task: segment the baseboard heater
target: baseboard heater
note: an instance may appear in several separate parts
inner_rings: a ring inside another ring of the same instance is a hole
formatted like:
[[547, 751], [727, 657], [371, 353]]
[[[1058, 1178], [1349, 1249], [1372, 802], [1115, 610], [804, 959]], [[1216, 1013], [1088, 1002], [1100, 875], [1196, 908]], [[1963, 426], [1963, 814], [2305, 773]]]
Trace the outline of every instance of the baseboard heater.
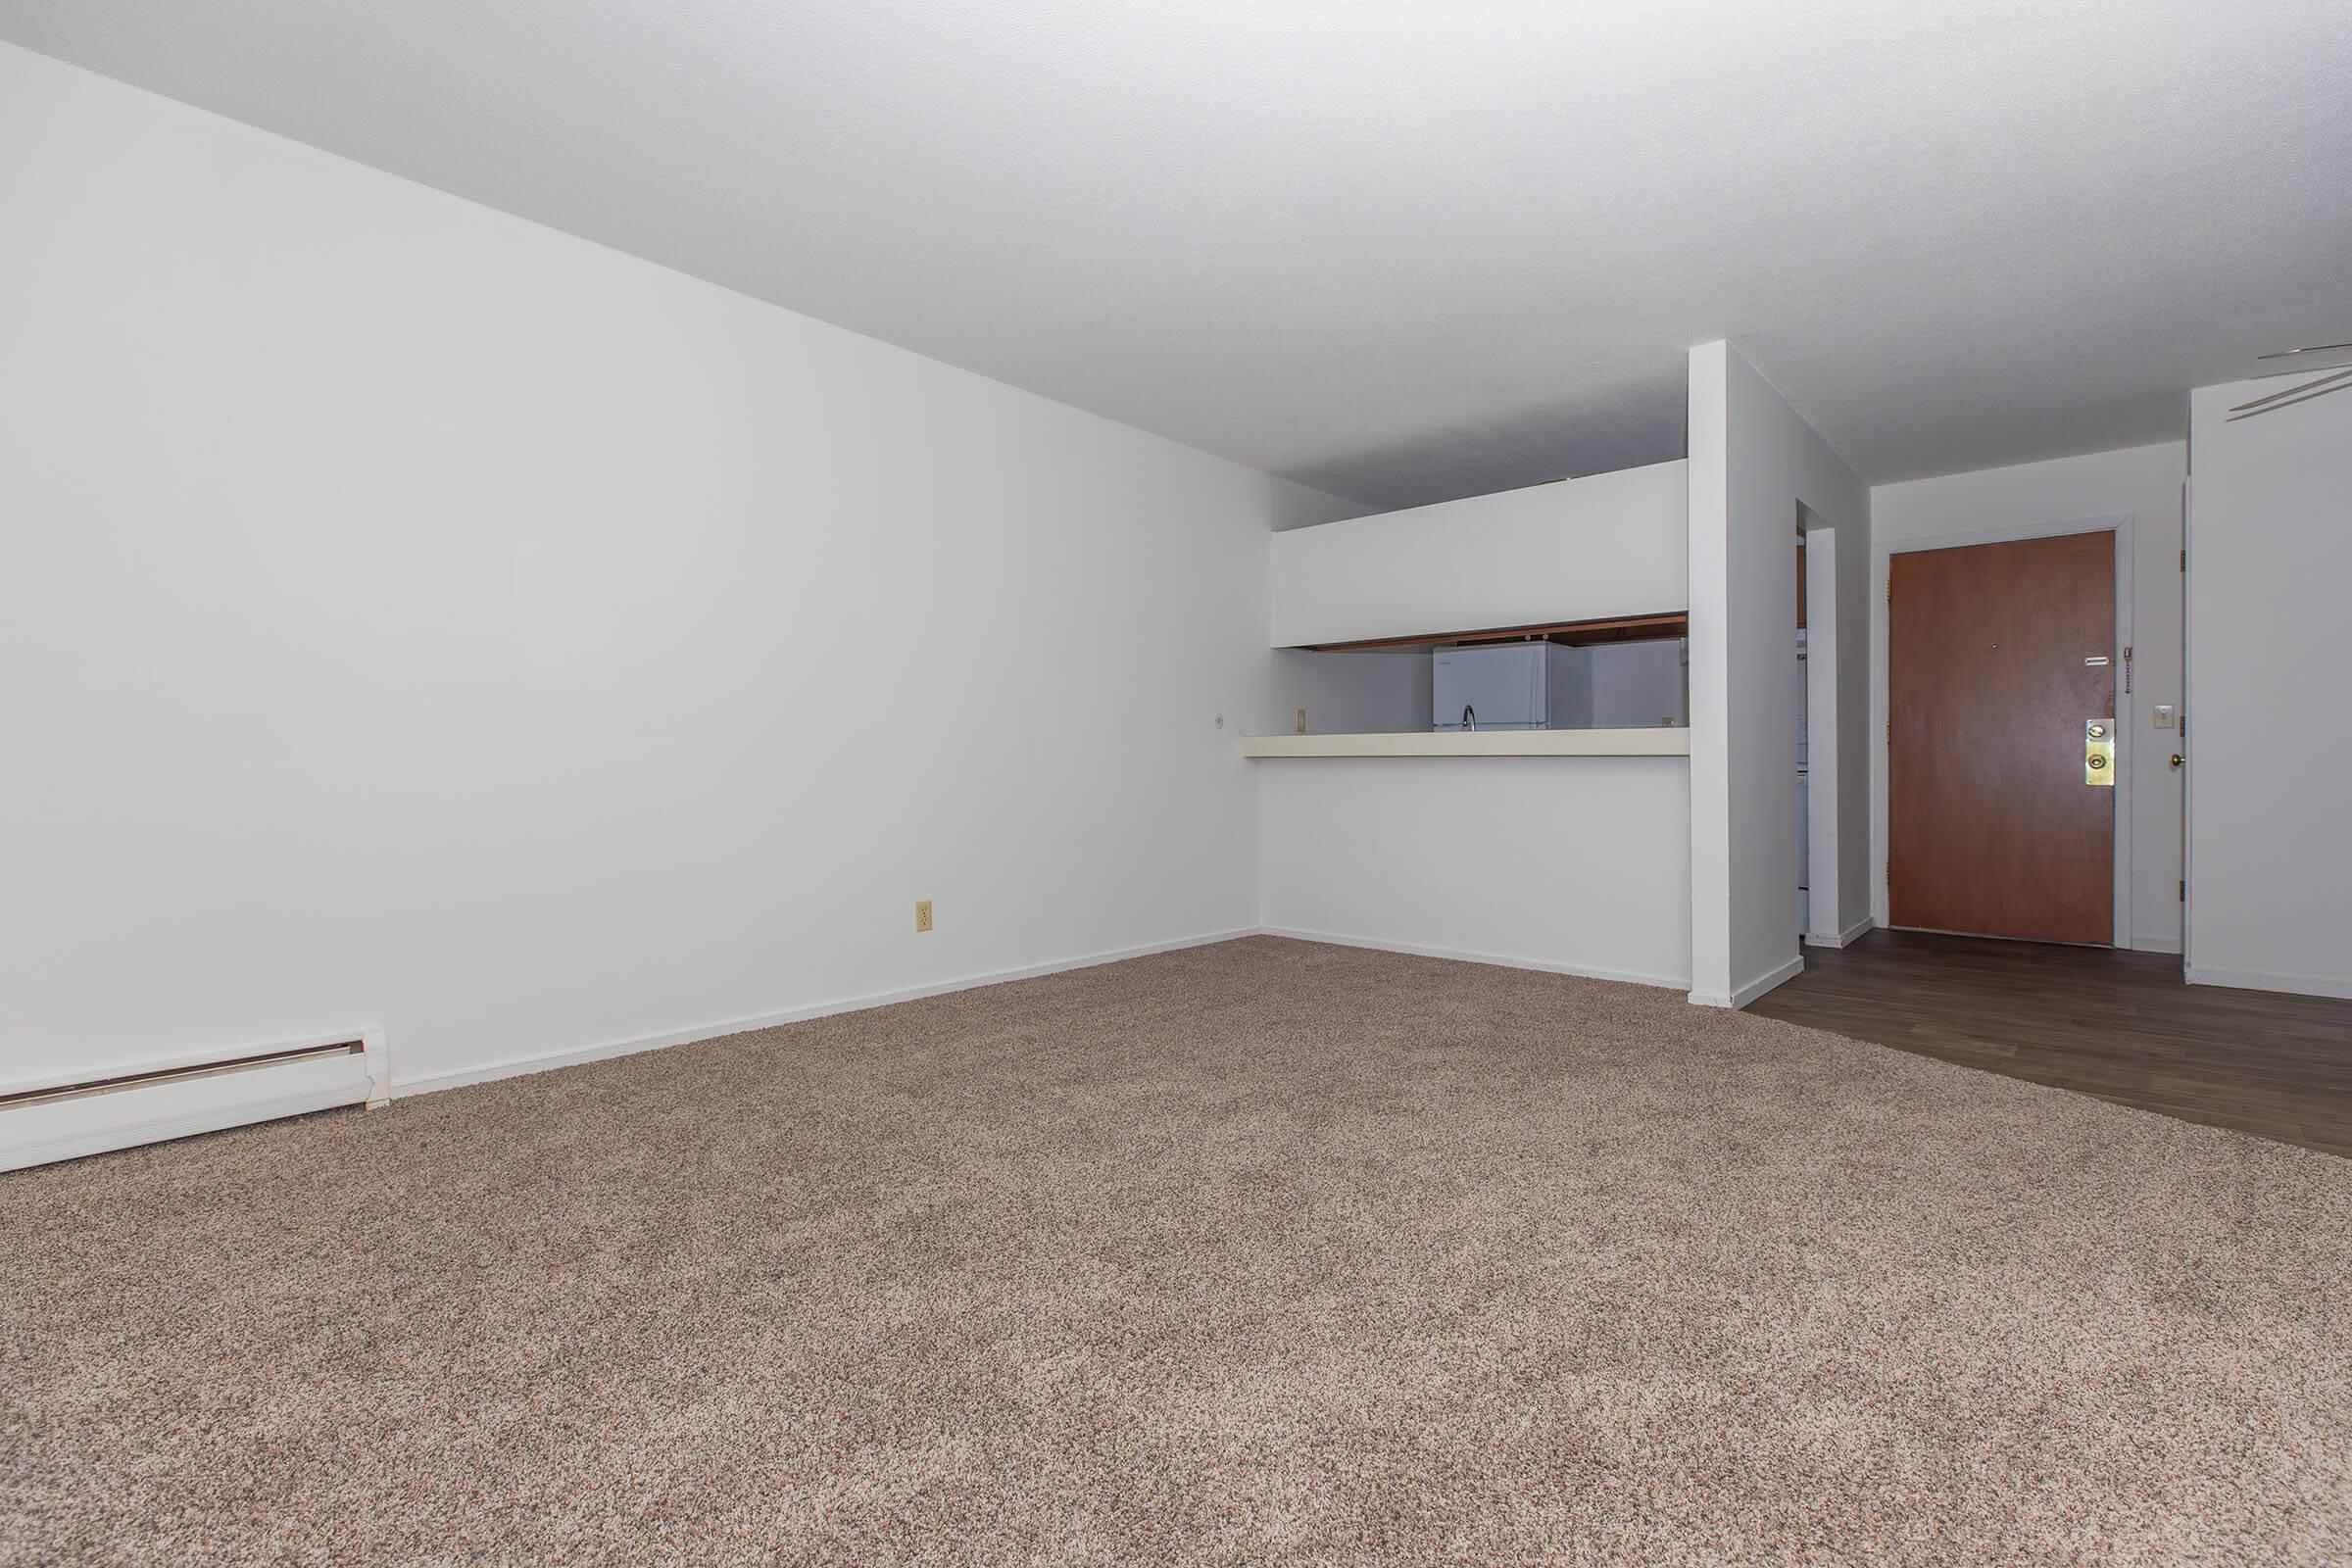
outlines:
[[381, 1037], [365, 1031], [253, 1050], [172, 1059], [99, 1078], [0, 1087], [0, 1170], [15, 1169], [348, 1104], [385, 1102], [387, 1078]]

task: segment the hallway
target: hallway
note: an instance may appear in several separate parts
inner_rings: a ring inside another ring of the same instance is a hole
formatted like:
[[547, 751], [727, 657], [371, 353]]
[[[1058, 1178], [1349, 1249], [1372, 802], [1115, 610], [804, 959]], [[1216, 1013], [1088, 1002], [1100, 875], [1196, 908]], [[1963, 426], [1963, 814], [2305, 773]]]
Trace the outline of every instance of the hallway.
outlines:
[[2352, 1155], [2352, 1002], [2182, 984], [2179, 956], [1880, 929], [1842, 950], [1807, 947], [1804, 973], [1750, 1004], [1749, 1011], [2178, 1117], [2230, 1128], [2341, 1155]]

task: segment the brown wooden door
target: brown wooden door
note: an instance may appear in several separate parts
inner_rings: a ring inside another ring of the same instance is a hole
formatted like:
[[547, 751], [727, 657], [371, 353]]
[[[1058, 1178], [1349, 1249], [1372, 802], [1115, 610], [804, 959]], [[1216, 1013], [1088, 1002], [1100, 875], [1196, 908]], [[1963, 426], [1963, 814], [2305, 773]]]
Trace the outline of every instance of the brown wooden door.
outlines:
[[1890, 918], [1898, 926], [2072, 943], [2108, 944], [2113, 940], [2114, 788], [2085, 783], [2084, 722], [2115, 717], [2115, 665], [2085, 663], [2115, 654], [2114, 534], [2102, 532], [1890, 556], [1888, 823]]

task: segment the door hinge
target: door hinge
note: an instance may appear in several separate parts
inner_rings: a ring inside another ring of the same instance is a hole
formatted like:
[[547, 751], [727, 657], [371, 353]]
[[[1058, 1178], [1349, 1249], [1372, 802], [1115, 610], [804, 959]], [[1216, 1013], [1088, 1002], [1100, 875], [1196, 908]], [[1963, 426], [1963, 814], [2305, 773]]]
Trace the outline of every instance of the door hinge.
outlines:
[[2185, 899], [2185, 882], [2182, 878], [2179, 884], [2179, 901], [2184, 903]]
[[2180, 551], [2179, 561], [2180, 563], [2180, 570], [2184, 573], [2186, 553], [2184, 548]]
[[1892, 722], [1888, 721], [1886, 732], [1886, 738], [1888, 743], [1891, 743], [1893, 737], [1892, 732]]

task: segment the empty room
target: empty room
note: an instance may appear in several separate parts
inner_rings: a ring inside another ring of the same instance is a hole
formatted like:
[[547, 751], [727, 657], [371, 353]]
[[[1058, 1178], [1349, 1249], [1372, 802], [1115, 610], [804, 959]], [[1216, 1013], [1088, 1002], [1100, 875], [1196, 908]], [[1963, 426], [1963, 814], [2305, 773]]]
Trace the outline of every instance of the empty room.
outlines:
[[2352, 551], [2352, 19], [2342, 5], [1617, 3], [769, 6], [696, 0], [0, 0], [0, 1564], [30, 1568], [1025, 1564], [2300, 1568], [2352, 1564], [2352, 766], [2334, 701]]

